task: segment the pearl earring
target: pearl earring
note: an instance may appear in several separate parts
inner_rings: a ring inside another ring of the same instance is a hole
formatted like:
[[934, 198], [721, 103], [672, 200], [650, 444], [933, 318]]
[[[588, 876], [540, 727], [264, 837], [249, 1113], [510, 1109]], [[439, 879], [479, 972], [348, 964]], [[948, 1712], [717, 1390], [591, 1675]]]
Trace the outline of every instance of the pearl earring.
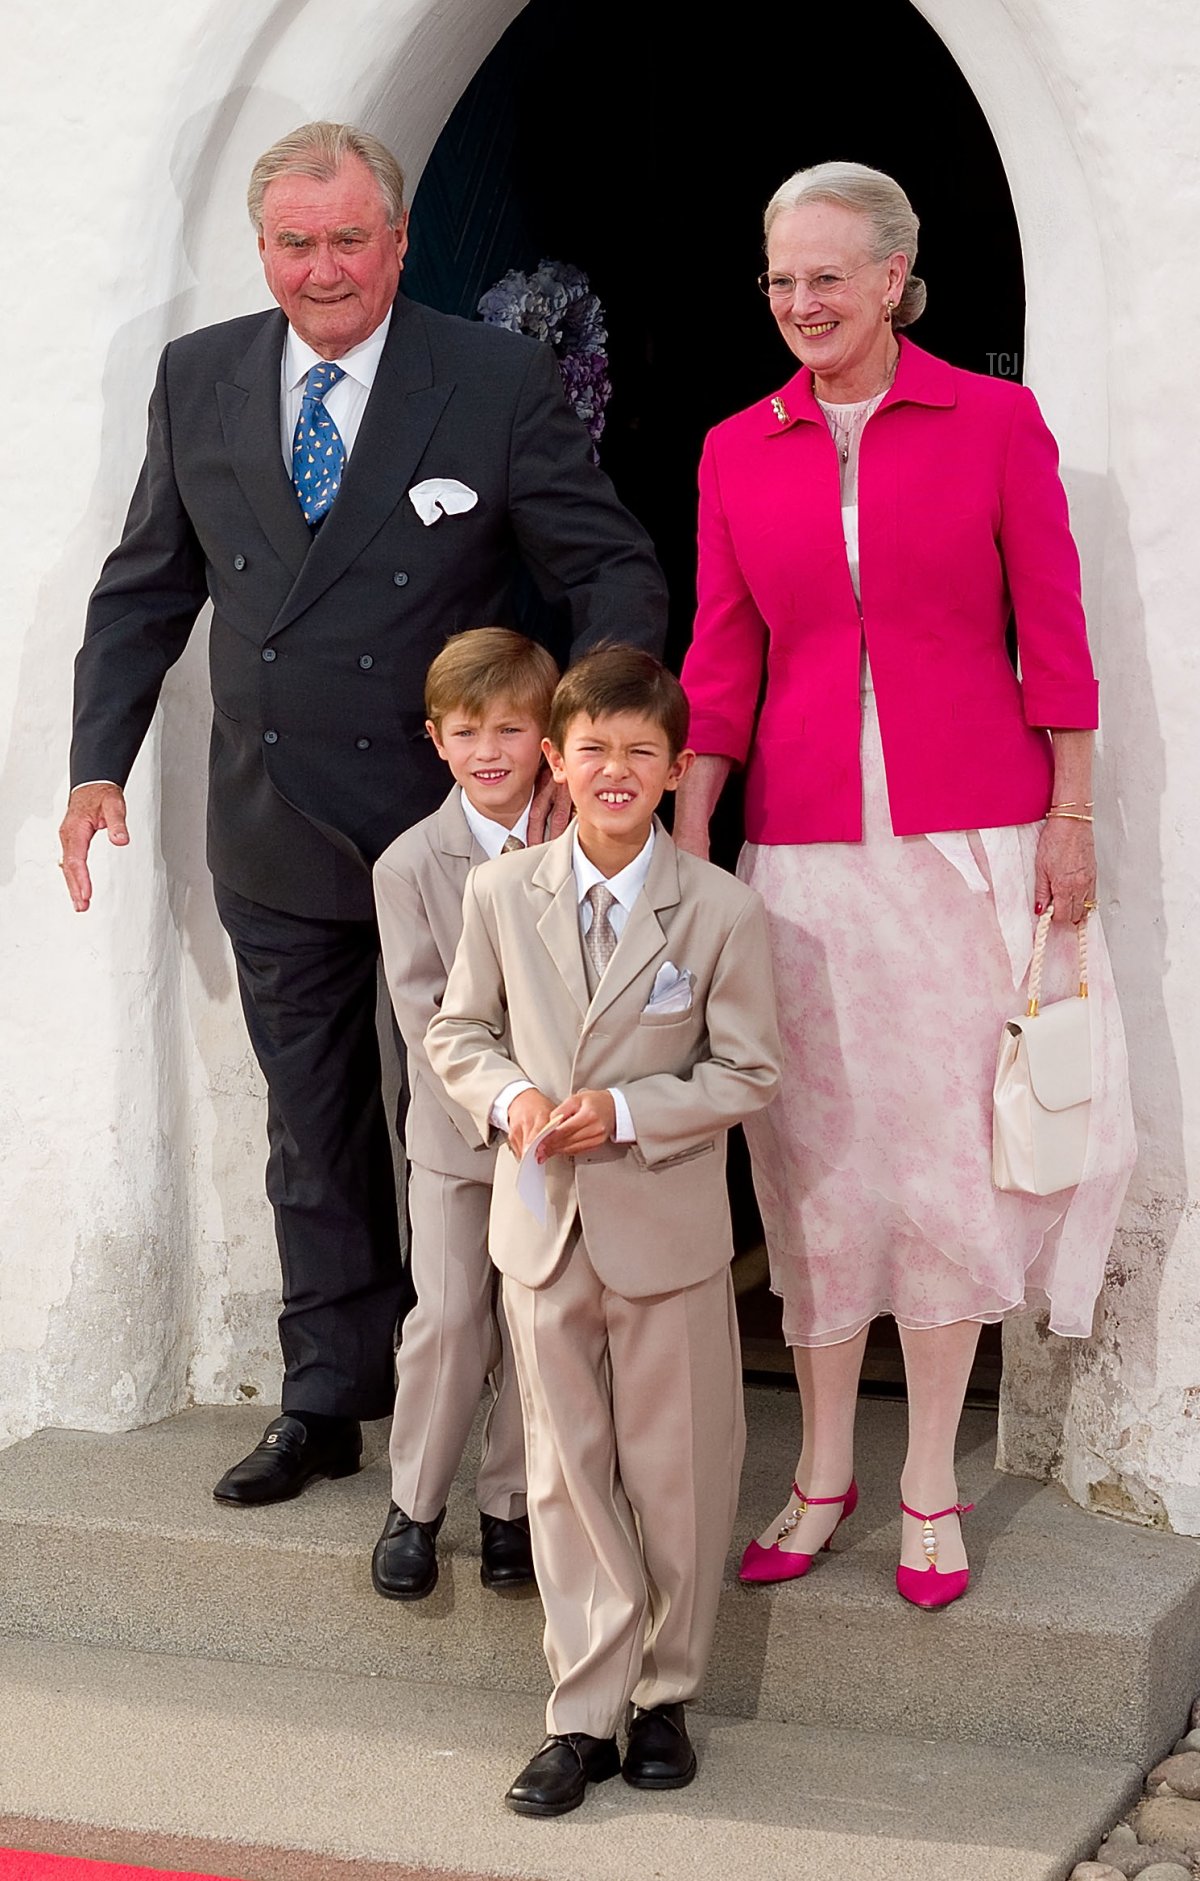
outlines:
[[891, 323], [896, 304], [890, 299], [885, 300], [883, 314], [884, 322], [890, 325]]

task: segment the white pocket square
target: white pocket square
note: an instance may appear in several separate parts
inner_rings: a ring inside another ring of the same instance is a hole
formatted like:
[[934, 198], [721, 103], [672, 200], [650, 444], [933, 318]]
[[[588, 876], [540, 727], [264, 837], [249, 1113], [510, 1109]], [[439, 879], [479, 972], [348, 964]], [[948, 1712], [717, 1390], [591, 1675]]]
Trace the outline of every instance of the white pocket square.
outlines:
[[668, 961], [659, 969], [654, 981], [650, 996], [644, 1009], [648, 1013], [665, 1014], [686, 1012], [691, 1007], [694, 976], [689, 970], [681, 970]]
[[412, 486], [407, 493], [419, 517], [426, 526], [436, 523], [443, 514], [455, 514], [469, 511], [478, 503], [477, 492], [455, 479], [431, 478]]

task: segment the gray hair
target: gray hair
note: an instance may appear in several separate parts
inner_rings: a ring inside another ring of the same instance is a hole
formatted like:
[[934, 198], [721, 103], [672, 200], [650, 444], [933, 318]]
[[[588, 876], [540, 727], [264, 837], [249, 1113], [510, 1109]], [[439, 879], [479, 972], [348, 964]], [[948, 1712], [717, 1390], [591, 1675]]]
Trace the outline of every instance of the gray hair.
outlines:
[[349, 125], [317, 120], [293, 130], [273, 144], [256, 162], [251, 173], [247, 196], [249, 216], [257, 232], [262, 235], [264, 191], [271, 182], [286, 174], [299, 174], [325, 183], [333, 180], [348, 157], [360, 158], [377, 183], [391, 226], [399, 222], [404, 214], [404, 173], [394, 156], [379, 139]]
[[863, 216], [869, 224], [871, 259], [881, 261], [897, 251], [905, 255], [909, 264], [904, 290], [891, 319], [894, 327], [904, 327], [915, 321], [926, 307], [926, 284], [912, 272], [916, 258], [919, 221], [903, 189], [894, 179], [880, 171], [853, 162], [828, 162], [795, 172], [778, 189], [766, 207], [763, 232], [768, 236], [777, 215], [813, 202], [837, 204]]

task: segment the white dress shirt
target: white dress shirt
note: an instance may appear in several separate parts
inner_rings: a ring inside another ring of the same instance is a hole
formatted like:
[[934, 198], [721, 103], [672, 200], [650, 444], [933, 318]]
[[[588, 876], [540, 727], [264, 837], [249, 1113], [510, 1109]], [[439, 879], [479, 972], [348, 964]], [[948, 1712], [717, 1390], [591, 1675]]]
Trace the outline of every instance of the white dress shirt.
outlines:
[[305, 381], [312, 366], [332, 362], [341, 367], [346, 375], [324, 395], [323, 402], [339, 433], [349, 460], [355, 443], [380, 360], [392, 316], [390, 307], [383, 321], [367, 339], [327, 362], [289, 325], [281, 363], [281, 447], [289, 480], [292, 472], [294, 434], [300, 414]]
[[652, 826], [644, 847], [630, 864], [613, 876], [608, 877], [587, 858], [579, 843], [577, 829], [573, 839], [573, 865], [580, 908], [581, 935], [586, 936], [592, 924], [593, 910], [586, 898], [593, 885], [604, 884], [615, 898], [615, 905], [610, 908], [608, 916], [611, 927], [619, 940], [635, 902], [645, 883], [649, 871], [655, 838], [655, 832]]
[[[581, 940], [589, 931], [594, 917], [592, 905], [585, 898], [596, 883], [604, 884], [615, 898], [608, 912], [609, 923], [619, 940], [638, 896], [644, 887], [651, 863], [655, 834], [652, 826], [644, 847], [630, 864], [613, 876], [607, 877], [585, 855], [579, 843], [577, 827], [573, 836], [572, 857], [579, 911]], [[627, 1101], [619, 1088], [609, 1087], [615, 1110], [613, 1140], [618, 1143], [636, 1142], [636, 1133]], [[496, 1128], [507, 1133], [509, 1105], [521, 1091], [535, 1088], [529, 1080], [513, 1080], [501, 1091], [492, 1106], [491, 1119]]]
[[527, 845], [529, 819], [533, 800], [532, 796], [511, 830], [485, 815], [471, 803], [465, 791], [460, 786], [460, 798], [464, 816], [473, 836], [490, 861], [500, 855], [504, 844], [511, 836], [516, 837], [523, 845]]

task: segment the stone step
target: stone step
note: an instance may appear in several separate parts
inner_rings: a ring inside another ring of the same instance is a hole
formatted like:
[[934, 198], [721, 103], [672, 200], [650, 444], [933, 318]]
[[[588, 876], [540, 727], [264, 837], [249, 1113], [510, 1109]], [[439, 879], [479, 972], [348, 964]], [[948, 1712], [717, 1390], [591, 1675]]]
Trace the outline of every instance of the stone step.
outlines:
[[[920, 1613], [898, 1600], [893, 1582], [898, 1540], [897, 1483], [904, 1436], [904, 1407], [870, 1401], [861, 1405], [861, 1506], [808, 1578], [780, 1589], [742, 1589], [736, 1582], [737, 1547], [781, 1506], [797, 1448], [794, 1395], [765, 1387], [748, 1393], [750, 1436], [740, 1518], [704, 1702], [722, 1715], [1098, 1755], [1149, 1765], [1178, 1735], [1200, 1684], [1200, 1543], [1082, 1513], [1058, 1489], [994, 1473], [994, 1417], [970, 1410], [963, 1420], [959, 1479], [962, 1496], [978, 1504], [967, 1530], [975, 1577], [967, 1598], [939, 1614]], [[294, 1502], [265, 1510], [233, 1510], [212, 1502], [211, 1483], [262, 1432], [263, 1409], [194, 1409], [148, 1429], [116, 1436], [48, 1430], [0, 1454], [0, 1634], [544, 1695], [538, 1599], [485, 1593], [478, 1580], [478, 1525], [466, 1470], [455, 1487], [440, 1544], [444, 1568], [435, 1595], [417, 1604], [382, 1602], [369, 1586], [369, 1556], [389, 1505], [384, 1425], [368, 1431], [368, 1464], [356, 1478], [314, 1485]]]
[[0, 1838], [21, 1845], [188, 1867], [261, 1881], [398, 1881], [416, 1868], [554, 1881], [713, 1881], [749, 1876], [792, 1881], [1060, 1881], [1136, 1795], [1140, 1773], [1119, 1761], [823, 1730], [693, 1712], [701, 1774], [688, 1790], [662, 1795], [633, 1791], [619, 1779], [592, 1788], [579, 1811], [555, 1822], [520, 1820], [501, 1806], [502, 1791], [542, 1737], [542, 1708], [536, 1697], [313, 1671], [34, 1642], [0, 1641]]

